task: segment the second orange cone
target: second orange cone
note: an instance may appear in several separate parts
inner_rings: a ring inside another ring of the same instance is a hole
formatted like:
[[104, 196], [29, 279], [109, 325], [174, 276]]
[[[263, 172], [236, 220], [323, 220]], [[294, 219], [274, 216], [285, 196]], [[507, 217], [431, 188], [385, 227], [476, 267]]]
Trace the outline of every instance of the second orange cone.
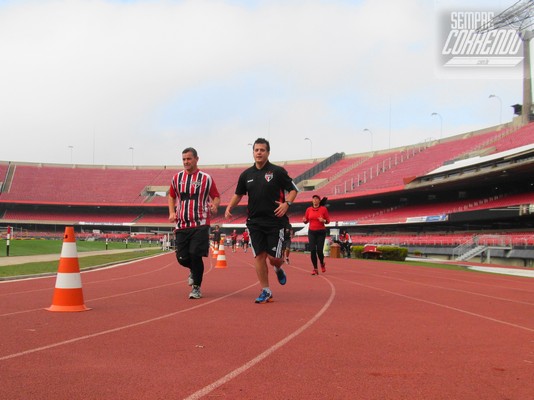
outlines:
[[216, 259], [218, 255], [218, 248], [219, 244], [217, 244], [212, 246], [212, 258]]
[[216, 263], [215, 268], [227, 268], [227, 265], [225, 253], [224, 244], [223, 240], [221, 240], [218, 251], [217, 255], [217, 259]]

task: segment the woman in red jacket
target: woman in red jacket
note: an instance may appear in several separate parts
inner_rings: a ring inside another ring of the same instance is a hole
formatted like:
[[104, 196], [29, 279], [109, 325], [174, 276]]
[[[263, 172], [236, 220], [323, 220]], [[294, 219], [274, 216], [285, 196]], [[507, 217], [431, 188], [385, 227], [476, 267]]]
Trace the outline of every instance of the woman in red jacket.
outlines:
[[303, 220], [304, 224], [309, 223], [308, 235], [309, 245], [311, 253], [311, 259], [313, 266], [313, 270], [312, 275], [319, 275], [317, 260], [318, 258], [321, 265], [322, 273], [326, 272], [323, 249], [326, 237], [326, 226], [330, 221], [329, 213], [325, 205], [327, 199], [325, 196], [322, 200], [317, 194], [312, 197], [312, 206], [307, 208]]

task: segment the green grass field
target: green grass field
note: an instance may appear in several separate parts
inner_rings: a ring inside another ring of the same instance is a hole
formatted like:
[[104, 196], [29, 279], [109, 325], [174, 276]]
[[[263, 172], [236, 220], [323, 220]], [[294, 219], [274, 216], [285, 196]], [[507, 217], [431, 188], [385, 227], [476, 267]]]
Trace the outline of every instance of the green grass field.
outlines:
[[[152, 243], [151, 249], [149, 243], [143, 243], [141, 248], [139, 248], [139, 243], [128, 243], [128, 250], [134, 250], [122, 253], [108, 254], [80, 257], [79, 262], [81, 270], [98, 266], [107, 265], [150, 256], [162, 252], [158, 243]], [[12, 240], [10, 244], [10, 257], [52, 254], [61, 254], [63, 240]], [[58, 266], [58, 261], [53, 261], [35, 262], [12, 265], [0, 266], [0, 278], [48, 273], [53, 273], [57, 272]], [[106, 251], [106, 246], [104, 242], [95, 242], [77, 241], [77, 248], [78, 254], [85, 252], [98, 251]], [[125, 243], [117, 242], [110, 242], [108, 245], [108, 250], [113, 250], [126, 249]], [[6, 258], [6, 240], [0, 240], [0, 258]]]
[[[63, 241], [59, 240], [34, 239], [24, 240], [16, 239], [10, 241], [10, 256], [23, 256], [49, 254], [60, 254]], [[78, 253], [90, 251], [101, 251], [106, 250], [106, 246], [105, 242], [99, 241], [77, 241], [76, 244]], [[126, 249], [126, 244], [122, 242], [108, 242], [108, 249], [111, 250]], [[0, 240], [0, 257], [6, 257], [6, 240]], [[143, 241], [142, 248], [151, 247], [157, 248], [159, 243], [154, 242], [150, 245]], [[135, 242], [130, 242], [128, 245], [128, 249], [140, 248], [139, 243]]]
[[[139, 243], [131, 242], [127, 245], [129, 250], [137, 249], [136, 250], [123, 253], [98, 255], [78, 258], [81, 270], [98, 266], [107, 265], [150, 256], [162, 252], [158, 243], [152, 243], [153, 249], [149, 248], [149, 244], [145, 242], [142, 245], [142, 249], [139, 248]], [[10, 257], [30, 255], [61, 254], [62, 240], [52, 240], [36, 239], [34, 240], [12, 240], [10, 247]], [[57, 273], [58, 261], [47, 261], [45, 262], [36, 262], [6, 266], [0, 266], [0, 279], [15, 276], [20, 276], [47, 273]], [[95, 251], [102, 251], [106, 250], [105, 242], [99, 242], [77, 241], [77, 249], [78, 253]], [[425, 267], [449, 269], [454, 270], [466, 270], [462, 267], [448, 264], [434, 263], [424, 262], [410, 262], [410, 265]], [[121, 242], [110, 242], [108, 245], [108, 250], [113, 250], [126, 249], [125, 243]], [[0, 240], [0, 259], [6, 257], [6, 240]], [[378, 262], [389, 262], [387, 261], [375, 261]]]
[[414, 261], [410, 260], [405, 262], [411, 264], [409, 265], [418, 266], [444, 269], [453, 270], [457, 270], [468, 271], [465, 267], [457, 265], [435, 262]]

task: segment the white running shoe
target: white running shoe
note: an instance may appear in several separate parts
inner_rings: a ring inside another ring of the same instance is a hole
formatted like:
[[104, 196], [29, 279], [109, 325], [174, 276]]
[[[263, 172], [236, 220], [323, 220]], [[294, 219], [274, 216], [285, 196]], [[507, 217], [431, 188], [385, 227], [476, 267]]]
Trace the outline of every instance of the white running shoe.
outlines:
[[196, 285], [194, 285], [193, 284], [191, 293], [189, 295], [189, 299], [200, 299], [202, 296], [200, 289], [200, 287]]

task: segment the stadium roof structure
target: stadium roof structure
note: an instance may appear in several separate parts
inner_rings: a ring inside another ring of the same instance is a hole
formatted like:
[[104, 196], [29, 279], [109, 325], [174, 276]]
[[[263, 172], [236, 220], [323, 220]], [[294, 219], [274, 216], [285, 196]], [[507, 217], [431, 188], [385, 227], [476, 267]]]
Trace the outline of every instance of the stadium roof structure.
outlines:
[[[290, 212], [290, 220], [299, 223], [314, 194], [328, 197], [332, 220], [341, 225], [369, 229], [388, 226], [392, 229], [399, 225], [410, 226], [414, 229], [444, 229], [462, 229], [466, 225], [481, 228], [500, 226], [534, 226], [534, 214], [531, 221], [520, 215], [519, 208], [534, 203], [534, 122], [526, 126], [511, 123], [417, 145], [353, 155], [336, 153], [329, 164], [321, 160], [288, 161], [282, 164], [294, 177], [309, 176], [309, 182], [302, 181], [303, 188]], [[182, 168], [121, 166], [114, 167], [0, 162], [0, 224], [29, 224], [42, 225], [73, 224], [88, 227], [135, 227], [139, 228], [169, 227], [167, 201], [164, 195], [173, 174]], [[222, 196], [221, 207], [225, 206], [231, 197], [243, 165], [206, 166], [206, 171], [212, 173]], [[219, 215], [211, 222], [228, 226], [233, 224], [242, 225], [246, 222], [246, 200], [236, 208], [235, 219], [228, 221]]]
[[422, 176], [415, 179], [406, 186], [405, 189], [418, 189], [430, 185], [434, 188], [441, 183], [445, 184], [449, 187], [459, 186], [457, 181], [461, 181], [461, 185], [471, 187], [478, 184], [486, 184], [490, 181], [496, 185], [500, 183], [504, 180], [508, 181], [512, 180], [518, 182], [519, 185], [522, 182], [526, 183], [534, 180], [534, 144], [530, 144], [513, 149], [497, 153], [484, 156], [478, 156], [456, 161], [438, 168]]

